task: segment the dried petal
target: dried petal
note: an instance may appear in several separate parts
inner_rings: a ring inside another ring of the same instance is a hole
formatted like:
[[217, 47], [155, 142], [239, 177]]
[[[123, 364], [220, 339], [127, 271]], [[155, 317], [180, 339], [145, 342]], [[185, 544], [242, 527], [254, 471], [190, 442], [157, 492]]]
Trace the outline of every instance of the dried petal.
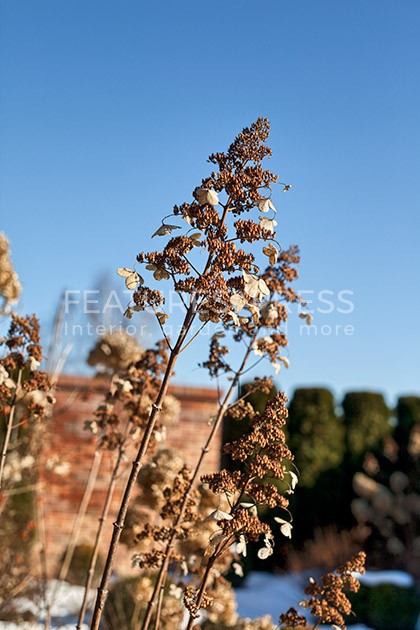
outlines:
[[156, 236], [164, 236], [168, 234], [171, 234], [172, 231], [176, 229], [180, 229], [180, 226], [167, 224], [163, 223], [154, 233], [152, 236], [152, 238]]
[[215, 206], [219, 204], [219, 200], [216, 191], [204, 188], [198, 187], [194, 191], [193, 195], [198, 202], [203, 205], [208, 205]]

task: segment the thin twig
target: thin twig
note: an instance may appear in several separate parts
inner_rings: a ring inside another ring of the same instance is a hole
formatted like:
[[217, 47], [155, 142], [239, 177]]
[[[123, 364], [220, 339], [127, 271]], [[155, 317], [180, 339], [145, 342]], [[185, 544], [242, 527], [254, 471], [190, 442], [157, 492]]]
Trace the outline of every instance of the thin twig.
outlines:
[[154, 630], [159, 630], [160, 619], [162, 610], [163, 603], [164, 591], [165, 584], [162, 584], [159, 594], [158, 601], [157, 609], [156, 613], [156, 617], [154, 625]]
[[123, 460], [125, 451], [125, 442], [128, 431], [129, 423], [128, 421], [123, 438], [120, 445], [116, 462], [113, 469], [105, 501], [100, 518], [98, 520], [98, 526], [88, 571], [86, 578], [84, 594], [81, 608], [79, 614], [77, 626], [77, 630], [81, 630], [84, 620], [86, 614], [89, 594], [90, 589], [92, 585], [95, 570], [99, 553], [100, 544], [102, 536], [104, 525], [108, 516], [109, 511], [114, 493], [120, 466]]
[[209, 320], [208, 320], [202, 324], [196, 332], [182, 348], [181, 347], [180, 353], [184, 352], [186, 349], [196, 338], [209, 322]]
[[[48, 601], [47, 584], [48, 586], [48, 566], [47, 561], [46, 538], [45, 522], [44, 499], [41, 493], [39, 493], [36, 499], [36, 516], [39, 545], [39, 555], [42, 580], [43, 603], [45, 612], [44, 629], [49, 630], [50, 628], [50, 622], [51, 616], [50, 605]], [[42, 484], [39, 484], [38, 488], [41, 489]]]
[[[82, 524], [87, 510], [96, 481], [102, 458], [102, 451], [95, 451], [93, 463], [91, 467], [85, 489], [73, 527], [67, 547], [65, 555], [58, 578], [59, 581], [65, 581], [67, 577], [70, 566], [74, 553]], [[56, 595], [56, 589], [53, 596], [53, 602]]]
[[[210, 558], [207, 564], [195, 602], [195, 604], [198, 614], [208, 580], [209, 579], [211, 570], [216, 560], [216, 554], [211, 558]], [[185, 630], [191, 630], [196, 620], [196, 616], [191, 613], [189, 619], [188, 624]]]
[[172, 347], [170, 343], [169, 339], [166, 334], [164, 328], [162, 324], [155, 308], [153, 310], [159, 325], [164, 338], [170, 352], [171, 350], [172, 352]]

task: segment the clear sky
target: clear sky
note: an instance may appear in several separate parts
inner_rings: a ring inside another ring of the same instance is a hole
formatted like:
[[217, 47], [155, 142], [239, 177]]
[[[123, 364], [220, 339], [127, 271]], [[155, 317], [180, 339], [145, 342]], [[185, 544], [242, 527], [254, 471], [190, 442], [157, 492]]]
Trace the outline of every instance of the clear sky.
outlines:
[[[24, 287], [21, 312], [38, 312], [44, 325], [49, 323], [61, 291], [92, 289], [99, 274], [115, 274], [115, 267], [132, 264], [138, 251], [151, 248], [149, 237], [174, 204], [190, 198], [191, 191], [208, 172], [207, 154], [225, 149], [236, 133], [259, 116], [267, 116], [272, 124], [270, 168], [294, 186], [288, 194], [276, 193], [279, 216], [278, 234], [282, 244], [299, 243], [302, 251], [299, 286], [313, 302], [315, 329], [309, 337], [299, 329], [302, 322], [293, 316], [290, 326], [290, 370], [277, 381], [289, 394], [295, 386], [327, 385], [339, 396], [347, 390], [366, 389], [383, 391], [391, 403], [400, 393], [419, 392], [419, 290], [420, 44], [420, 4], [418, 0], [240, 0], [142, 2], [137, 0], [1, 0], [0, 227], [11, 239], [13, 260]], [[194, 368], [200, 356], [194, 351], [179, 367], [177, 381], [206, 384], [206, 373]], [[339, 296], [340, 292], [355, 305], [351, 312]], [[332, 298], [332, 308], [320, 301]]]

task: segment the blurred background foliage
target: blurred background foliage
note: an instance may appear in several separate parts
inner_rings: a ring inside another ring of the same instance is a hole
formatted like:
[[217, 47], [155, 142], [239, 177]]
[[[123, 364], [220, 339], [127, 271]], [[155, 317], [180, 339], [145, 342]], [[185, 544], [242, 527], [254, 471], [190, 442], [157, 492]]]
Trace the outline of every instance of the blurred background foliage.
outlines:
[[[420, 432], [420, 397], [412, 396], [400, 397], [394, 410], [389, 408], [382, 394], [366, 391], [346, 393], [342, 401], [337, 401], [327, 388], [297, 388], [289, 403], [289, 417], [286, 428], [287, 442], [295, 457], [295, 463], [299, 471], [299, 482], [290, 500], [290, 509], [293, 519], [293, 538], [289, 542], [279, 533], [277, 542], [279, 551], [263, 563], [256, 556], [257, 549], [251, 549], [245, 569], [277, 570], [288, 569], [301, 570], [322, 564], [326, 570], [341, 562], [362, 545], [368, 553], [368, 561], [372, 568], [406, 570], [420, 579], [420, 484], [419, 480]], [[239, 422], [228, 416], [224, 426], [224, 441], [230, 441], [238, 438], [250, 425], [250, 418]], [[257, 412], [262, 409], [268, 397], [256, 391], [248, 399]], [[238, 466], [238, 462], [231, 462], [224, 456], [223, 465], [227, 467]], [[247, 387], [245, 383], [237, 395], [242, 397]]]

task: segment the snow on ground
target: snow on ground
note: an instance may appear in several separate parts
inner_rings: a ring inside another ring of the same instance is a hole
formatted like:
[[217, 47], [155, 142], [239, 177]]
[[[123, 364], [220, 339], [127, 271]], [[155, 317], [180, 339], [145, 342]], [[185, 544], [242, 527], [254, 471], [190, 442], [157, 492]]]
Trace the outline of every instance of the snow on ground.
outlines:
[[[245, 586], [236, 590], [236, 594], [238, 605], [239, 616], [252, 618], [261, 617], [266, 614], [270, 614], [276, 623], [280, 614], [285, 612], [291, 607], [298, 608], [298, 602], [302, 600], [304, 590], [308, 584], [309, 573], [282, 575], [275, 575], [263, 572], [255, 572], [248, 575]], [[351, 630], [370, 630], [367, 626], [361, 624], [351, 626]], [[306, 614], [303, 610], [299, 609], [299, 614]], [[323, 629], [331, 626], [322, 626]]]
[[[248, 575], [244, 587], [237, 589], [236, 593], [238, 604], [238, 611], [241, 616], [253, 618], [260, 617], [266, 614], [270, 614], [275, 622], [279, 619], [279, 614], [285, 612], [291, 607], [298, 608], [297, 603], [302, 600], [304, 590], [308, 584], [308, 579], [311, 575], [311, 571], [305, 573], [284, 575], [277, 575], [261, 572], [255, 572]], [[367, 586], [373, 586], [381, 584], [392, 584], [404, 588], [412, 587], [415, 580], [409, 574], [399, 571], [367, 571], [365, 575], [355, 574], [358, 580]], [[351, 630], [373, 630], [362, 624], [350, 626]], [[316, 578], [319, 571], [315, 568], [313, 574]], [[417, 630], [420, 630], [420, 616], [417, 625]], [[299, 613], [305, 615], [305, 611], [299, 608]], [[321, 626], [326, 628], [331, 626]]]
[[363, 584], [367, 586], [374, 586], [382, 584], [392, 584], [404, 588], [411, 588], [414, 584], [414, 580], [411, 575], [401, 571], [369, 571], [362, 575], [358, 574], [355, 574], [358, 580]]
[[[254, 618], [270, 614], [276, 622], [280, 613], [285, 612], [292, 606], [297, 607], [298, 602], [302, 599], [304, 589], [307, 585], [310, 572], [300, 574], [278, 575], [261, 572], [255, 572], [248, 575], [244, 586], [236, 590], [239, 614], [243, 617]], [[53, 601], [51, 612], [52, 620], [52, 628], [63, 630], [74, 630], [84, 591], [83, 587], [71, 585], [64, 582], [50, 581], [48, 591], [49, 601]], [[413, 585], [413, 580], [411, 576], [405, 573], [397, 571], [384, 571], [378, 572], [368, 571], [365, 575], [357, 576], [360, 581], [367, 585], [375, 585], [385, 583], [391, 583], [401, 587], [409, 587]], [[16, 624], [5, 622], [0, 622], [0, 630], [43, 630], [44, 626], [40, 624], [28, 623]], [[34, 605], [30, 601], [21, 600], [23, 610], [32, 610], [36, 613]], [[360, 624], [351, 626], [351, 630], [372, 630]], [[88, 630], [88, 626], [84, 624], [83, 629]], [[91, 594], [92, 600], [95, 595], [93, 590]], [[420, 622], [416, 626], [420, 630]]]
[[[52, 602], [51, 611], [51, 627], [63, 630], [74, 630], [80, 608], [82, 603], [84, 592], [84, 587], [80, 586], [71, 585], [66, 582], [60, 582], [56, 580], [51, 580], [48, 585], [47, 596], [49, 602]], [[13, 623], [5, 622], [0, 622], [0, 630], [38, 630], [43, 630], [44, 625], [35, 623], [27, 622], [18, 625]], [[21, 610], [28, 610], [37, 615], [38, 610], [35, 604], [23, 598], [19, 602]], [[92, 589], [90, 597], [92, 602], [96, 592]], [[82, 630], [88, 630], [88, 625], [84, 624]]]

